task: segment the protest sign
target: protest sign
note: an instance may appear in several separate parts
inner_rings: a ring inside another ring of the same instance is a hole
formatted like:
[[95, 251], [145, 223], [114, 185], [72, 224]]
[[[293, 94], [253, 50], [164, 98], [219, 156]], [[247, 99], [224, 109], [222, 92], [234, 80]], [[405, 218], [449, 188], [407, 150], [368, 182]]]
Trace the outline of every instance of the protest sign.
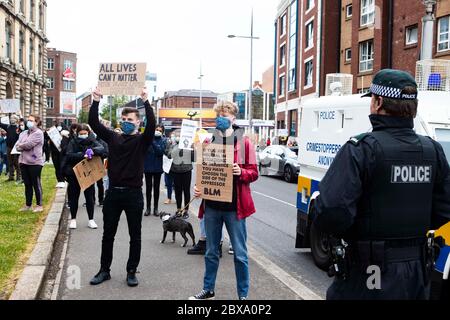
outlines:
[[98, 80], [98, 87], [103, 95], [140, 95], [145, 84], [146, 67], [146, 63], [102, 63], [100, 66]]
[[163, 155], [163, 171], [167, 174], [169, 174], [173, 163], [173, 159], [169, 159], [166, 155]]
[[73, 169], [79, 183], [82, 192], [83, 192], [98, 181], [103, 178], [106, 174], [105, 168], [102, 159], [99, 157], [93, 157], [93, 159], [89, 161], [86, 159], [77, 164]]
[[200, 190], [203, 199], [208, 200], [231, 203], [233, 196], [233, 170], [234, 148], [232, 145], [213, 144], [198, 144], [196, 147], [198, 159], [196, 179], [196, 184]]
[[198, 122], [184, 119], [182, 122], [180, 137], [180, 141], [179, 143], [180, 149], [188, 150], [192, 150], [192, 145], [194, 142], [195, 135], [199, 125]]
[[22, 153], [18, 151], [17, 148], [18, 142], [16, 142], [16, 143], [11, 151], [11, 154], [14, 155], [19, 155]]
[[20, 113], [20, 100], [18, 99], [3, 99], [5, 100], [0, 100], [0, 113]]
[[10, 125], [10, 122], [9, 117], [1, 117], [0, 119], [0, 123], [3, 124]]
[[56, 127], [51, 127], [47, 132], [48, 135], [51, 140], [57, 149], [61, 152], [61, 147], [62, 137], [60, 133], [57, 129]]

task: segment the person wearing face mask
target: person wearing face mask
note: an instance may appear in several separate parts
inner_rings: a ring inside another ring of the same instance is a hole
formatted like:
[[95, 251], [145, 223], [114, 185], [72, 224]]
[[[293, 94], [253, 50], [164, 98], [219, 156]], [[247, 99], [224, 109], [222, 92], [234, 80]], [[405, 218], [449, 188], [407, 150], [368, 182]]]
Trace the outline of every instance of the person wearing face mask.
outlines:
[[15, 155], [11, 153], [15, 145], [18, 140], [20, 133], [26, 129], [24, 128], [21, 130], [19, 122], [19, 117], [16, 115], [12, 115], [10, 118], [10, 125], [0, 123], [0, 128], [6, 131], [7, 133], [6, 145], [7, 149], [7, 158], [9, 177], [8, 181], [15, 181], [15, 172], [16, 174], [16, 181], [19, 182], [21, 181], [21, 175], [19, 163], [19, 155]]
[[163, 135], [165, 131], [163, 125], [158, 125], [156, 128], [154, 140], [152, 144], [149, 148], [145, 161], [144, 172], [145, 172], [146, 190], [146, 199], [147, 209], [144, 216], [150, 216], [151, 212], [152, 191], [154, 197], [153, 201], [154, 205], [153, 216], [159, 216], [158, 205], [159, 201], [160, 189], [161, 176], [163, 172], [163, 157], [166, 147], [166, 139]]
[[[197, 294], [189, 298], [189, 300], [204, 300], [215, 299], [215, 285], [220, 257], [220, 247], [223, 225], [226, 226], [234, 252], [234, 261], [238, 298], [245, 301], [248, 297], [249, 285], [250, 281], [248, 263], [246, 219], [256, 212], [249, 185], [258, 179], [258, 171], [256, 163], [256, 151], [249, 138], [243, 136], [243, 130], [234, 125], [238, 111], [236, 104], [229, 102], [221, 101], [214, 108], [217, 115], [216, 128], [211, 143], [216, 144], [230, 145], [234, 147], [233, 180], [233, 196], [232, 203], [204, 200], [200, 206], [199, 213], [199, 218], [204, 220], [204, 225], [206, 236], [205, 271], [204, 275], [203, 290]], [[193, 194], [197, 198], [201, 198], [202, 193], [195, 185]]]
[[144, 207], [144, 202], [142, 189], [143, 183], [145, 157], [154, 139], [156, 125], [154, 112], [148, 100], [148, 92], [145, 87], [140, 95], [145, 105], [146, 123], [144, 134], [139, 134], [138, 129], [141, 123], [138, 109], [132, 108], [124, 108], [121, 117], [121, 127], [123, 134], [119, 134], [101, 124], [98, 115], [99, 104], [102, 95], [97, 87], [93, 94], [94, 100], [89, 113], [89, 124], [97, 135], [109, 145], [108, 168], [109, 188], [103, 205], [104, 225], [100, 270], [91, 280], [90, 285], [97, 285], [111, 279], [110, 270], [112, 262], [114, 241], [121, 214], [125, 210], [130, 236], [130, 246], [129, 257], [126, 270], [128, 275], [126, 279], [128, 286], [135, 287], [139, 284], [136, 274], [139, 265], [141, 252], [141, 239], [142, 219]]
[[[93, 151], [94, 156], [104, 157], [106, 152], [103, 146], [94, 139], [90, 134], [90, 130], [88, 126], [84, 124], [78, 126], [77, 137], [72, 139], [69, 144], [66, 151], [65, 163], [63, 165], [63, 169], [68, 181], [68, 198], [70, 207], [71, 217], [69, 228], [72, 229], [76, 229], [77, 225], [76, 220], [81, 189], [73, 169], [76, 165], [87, 157], [88, 150]], [[92, 229], [96, 229], [98, 228], [94, 220], [94, 207], [95, 185], [93, 185], [84, 191], [88, 216], [89, 220], [88, 227]]]
[[[164, 204], [168, 205], [173, 203], [172, 200], [172, 196], [174, 188], [174, 182], [173, 177], [170, 173], [164, 173], [165, 187], [166, 185], [167, 194], [167, 198], [164, 202]], [[170, 138], [166, 140], [166, 150], [169, 145], [177, 144], [176, 143], [176, 138], [175, 134], [171, 133]]]
[[174, 159], [171, 167], [170, 174], [173, 178], [175, 191], [175, 195], [177, 207], [177, 213], [181, 214], [185, 220], [189, 218], [189, 206], [186, 207], [184, 211], [182, 211], [183, 207], [183, 195], [184, 197], [184, 207], [191, 201], [191, 186], [194, 157], [194, 151], [184, 150], [179, 147], [180, 138], [177, 134], [173, 139], [171, 144], [168, 144], [166, 151], [166, 156], [170, 159]]
[[44, 132], [40, 129], [41, 123], [40, 117], [36, 115], [29, 115], [27, 122], [27, 131], [22, 132], [19, 137], [18, 141], [16, 145], [17, 151], [21, 152], [19, 160], [23, 181], [25, 185], [25, 191], [26, 205], [19, 211], [24, 212], [32, 210], [33, 190], [36, 198], [36, 206], [33, 210], [34, 213], [38, 213], [43, 212], [42, 199], [43, 195], [41, 181], [41, 174], [44, 163], [43, 151], [44, 137]]

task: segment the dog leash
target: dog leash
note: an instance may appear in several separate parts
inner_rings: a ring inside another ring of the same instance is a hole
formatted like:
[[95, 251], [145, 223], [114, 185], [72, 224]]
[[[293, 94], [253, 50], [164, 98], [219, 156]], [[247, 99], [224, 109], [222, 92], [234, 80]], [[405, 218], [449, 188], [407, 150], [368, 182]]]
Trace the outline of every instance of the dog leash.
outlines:
[[181, 213], [185, 211], [196, 199], [195, 196], [184, 208], [178, 211], [177, 212], [177, 216], [180, 215], [181, 217]]

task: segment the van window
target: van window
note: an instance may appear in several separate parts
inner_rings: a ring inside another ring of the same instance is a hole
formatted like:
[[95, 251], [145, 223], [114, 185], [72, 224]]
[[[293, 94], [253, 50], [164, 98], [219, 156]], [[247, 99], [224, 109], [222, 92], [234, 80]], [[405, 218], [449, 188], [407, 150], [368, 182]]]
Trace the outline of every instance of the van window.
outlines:
[[448, 160], [450, 164], [450, 130], [448, 129], [436, 129], [436, 136], [437, 140], [442, 146], [445, 154], [447, 158], [447, 162]]

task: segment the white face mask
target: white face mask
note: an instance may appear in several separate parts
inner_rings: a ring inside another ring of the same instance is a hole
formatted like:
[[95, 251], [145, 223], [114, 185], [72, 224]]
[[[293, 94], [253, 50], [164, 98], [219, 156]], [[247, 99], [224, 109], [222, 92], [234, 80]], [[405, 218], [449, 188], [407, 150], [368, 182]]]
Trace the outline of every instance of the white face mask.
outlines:
[[155, 133], [155, 137], [162, 137], [162, 133], [160, 131], [156, 131]]
[[23, 132], [25, 130], [25, 126], [23, 125], [21, 125], [20, 128]]
[[36, 125], [32, 122], [27, 122], [27, 126], [29, 130], [30, 128], [30, 130], [34, 128], [35, 126]]

